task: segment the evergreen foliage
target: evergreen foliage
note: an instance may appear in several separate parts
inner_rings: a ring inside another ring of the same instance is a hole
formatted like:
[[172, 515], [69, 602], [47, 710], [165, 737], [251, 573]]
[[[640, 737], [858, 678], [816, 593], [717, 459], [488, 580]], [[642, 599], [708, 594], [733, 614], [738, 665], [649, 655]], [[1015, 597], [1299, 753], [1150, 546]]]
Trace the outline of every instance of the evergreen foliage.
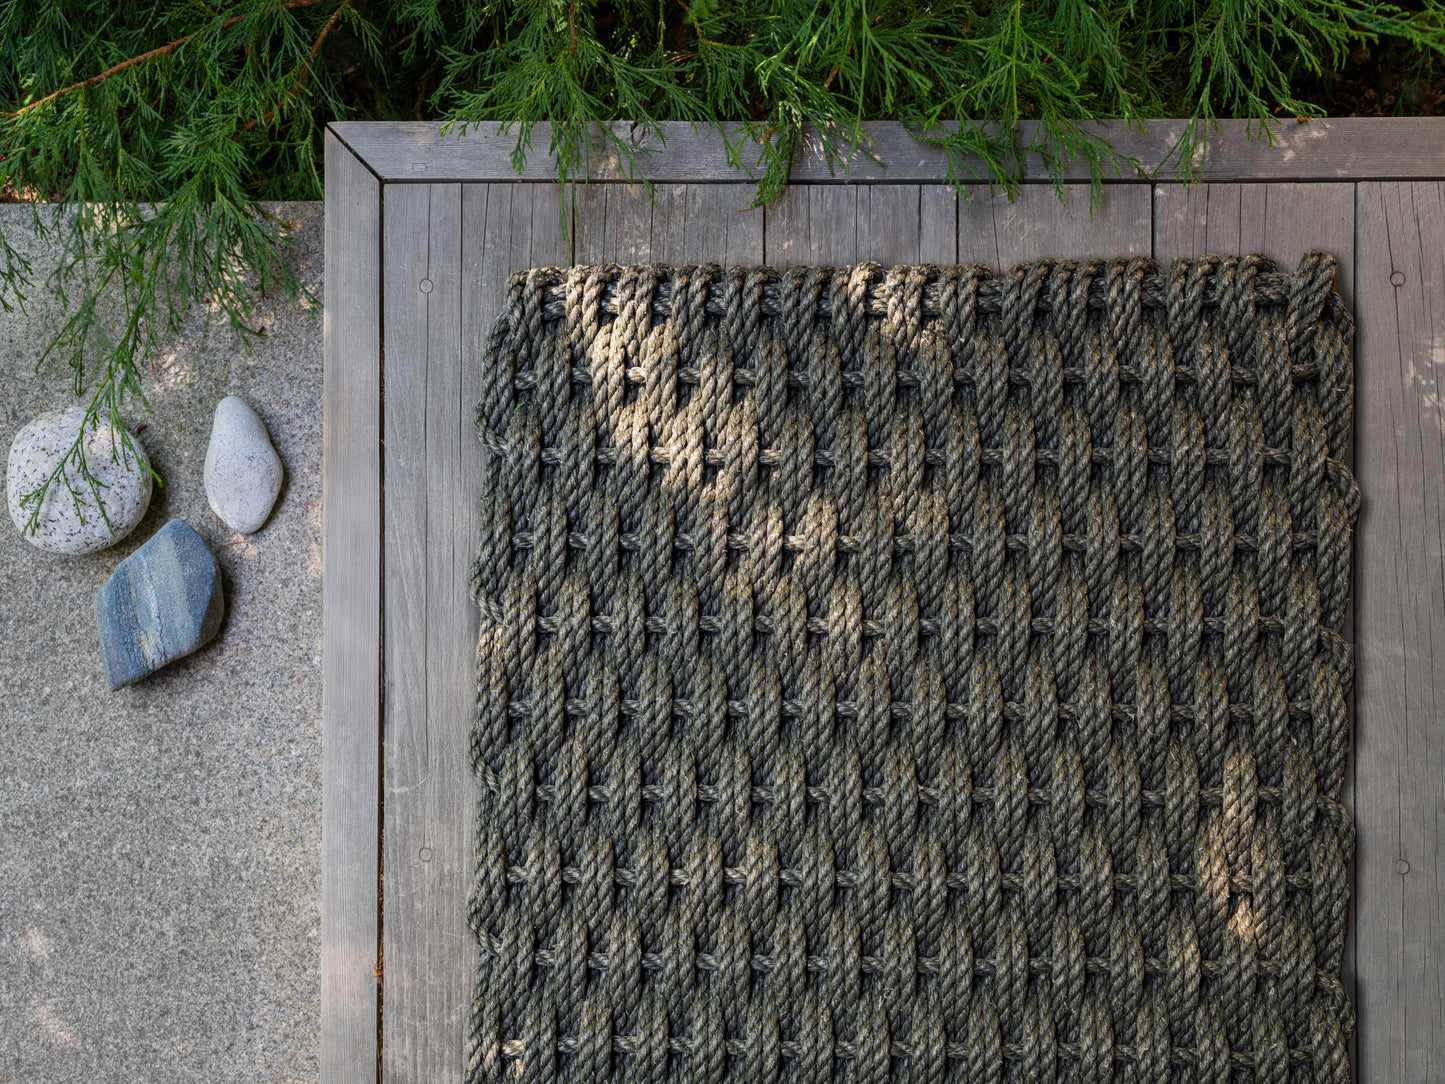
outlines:
[[[283, 258], [282, 224], [262, 201], [321, 198], [321, 126], [330, 118], [426, 119], [463, 126], [504, 122], [516, 136], [516, 161], [532, 152], [532, 125], [547, 120], [563, 179], [586, 174], [589, 126], [601, 120], [745, 122], [744, 138], [762, 140], [760, 201], [777, 193], [805, 121], [828, 133], [835, 148], [858, 140], [863, 120], [892, 119], [946, 148], [958, 182], [982, 178], [1009, 191], [1027, 154], [1039, 154], [1057, 175], [1068, 160], [1083, 157], [1097, 179], [1114, 154], [1107, 141], [1079, 126], [1081, 119], [1191, 118], [1176, 154], [1185, 162], [1215, 117], [1277, 118], [1320, 114], [1291, 88], [1341, 66], [1352, 48], [1384, 38], [1407, 51], [1412, 79], [1431, 77], [1445, 46], [1445, 0], [1420, 0], [1407, 9], [1379, 0], [640, 0], [78, 0], [0, 0], [0, 184], [8, 197], [62, 205], [35, 218], [62, 256], [54, 276], [37, 284], [23, 258], [0, 236], [0, 303], [9, 309], [37, 287], [62, 296], [70, 317], [46, 353], [67, 363], [92, 415], [118, 415], [126, 396], [143, 401], [139, 374], [151, 344], [202, 300], [236, 332], [249, 336], [255, 291], [299, 296], [300, 285]], [[53, 481], [72, 486], [87, 482], [78, 454]], [[120, 322], [103, 320], [97, 302], [104, 292], [122, 300]], [[1014, 121], [1040, 119], [1033, 145], [1022, 146]], [[645, 175], [630, 142], [613, 136], [617, 151]]]

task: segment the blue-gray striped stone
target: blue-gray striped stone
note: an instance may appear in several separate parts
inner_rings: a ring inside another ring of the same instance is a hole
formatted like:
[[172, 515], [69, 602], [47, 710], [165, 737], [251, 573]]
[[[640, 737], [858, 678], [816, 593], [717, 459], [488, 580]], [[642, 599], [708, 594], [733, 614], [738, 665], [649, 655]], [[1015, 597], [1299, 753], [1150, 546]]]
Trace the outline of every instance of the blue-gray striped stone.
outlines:
[[112, 689], [123, 687], [200, 648], [216, 634], [225, 611], [220, 574], [214, 556], [193, 529], [181, 519], [172, 520], [120, 564], [95, 597], [94, 607], [106, 680]]

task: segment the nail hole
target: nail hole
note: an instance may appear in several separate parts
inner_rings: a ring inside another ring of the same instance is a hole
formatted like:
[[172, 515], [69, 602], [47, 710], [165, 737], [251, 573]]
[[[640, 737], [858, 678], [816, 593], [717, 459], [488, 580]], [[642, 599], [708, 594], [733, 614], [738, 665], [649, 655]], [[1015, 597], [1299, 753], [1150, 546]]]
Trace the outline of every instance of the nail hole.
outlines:
[[1398, 287], [1404, 284], [1405, 280], [1405, 276], [1400, 271], [1394, 271], [1390, 277], [1390, 281], [1394, 286]]

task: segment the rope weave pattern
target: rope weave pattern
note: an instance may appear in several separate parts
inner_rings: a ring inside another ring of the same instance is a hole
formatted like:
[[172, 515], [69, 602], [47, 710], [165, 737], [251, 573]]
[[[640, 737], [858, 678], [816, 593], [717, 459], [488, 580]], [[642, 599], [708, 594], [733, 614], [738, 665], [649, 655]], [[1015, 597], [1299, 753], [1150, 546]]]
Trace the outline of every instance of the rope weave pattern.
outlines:
[[1334, 289], [1335, 259], [1314, 251], [1289, 275], [1259, 256], [1033, 262], [999, 276], [982, 267], [546, 268], [515, 274], [488, 345], [478, 433], [491, 452], [472, 591], [482, 611], [473, 764], [482, 784], [471, 922], [482, 955], [469, 1032], [469, 1081], [716, 1084], [1059, 1081], [1347, 1081], [1352, 1010], [1340, 980], [1353, 826], [1340, 802], [1352, 653], [1341, 637], [1358, 491], [1343, 463], [1352, 415], [1352, 322]]

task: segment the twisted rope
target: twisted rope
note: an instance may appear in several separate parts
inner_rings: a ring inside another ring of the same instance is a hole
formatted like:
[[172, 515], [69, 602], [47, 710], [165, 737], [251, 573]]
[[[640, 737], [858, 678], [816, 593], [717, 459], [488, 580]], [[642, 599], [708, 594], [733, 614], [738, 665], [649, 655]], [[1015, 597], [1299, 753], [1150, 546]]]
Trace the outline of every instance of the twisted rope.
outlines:
[[1352, 410], [1352, 327], [1329, 254], [1311, 253], [1289, 274], [1259, 256], [1031, 262], [1000, 276], [984, 268], [547, 267], [513, 275], [486, 350], [488, 385], [476, 421], [490, 457], [472, 591], [482, 611], [472, 763], [481, 787], [470, 920], [481, 953], [468, 1044], [468, 1081], [719, 1084], [1123, 1079], [1348, 1083], [1353, 1011], [1340, 980], [1353, 824], [1337, 797], [1343, 779], [1351, 653], [1342, 636], [1358, 491], [1344, 464]]

